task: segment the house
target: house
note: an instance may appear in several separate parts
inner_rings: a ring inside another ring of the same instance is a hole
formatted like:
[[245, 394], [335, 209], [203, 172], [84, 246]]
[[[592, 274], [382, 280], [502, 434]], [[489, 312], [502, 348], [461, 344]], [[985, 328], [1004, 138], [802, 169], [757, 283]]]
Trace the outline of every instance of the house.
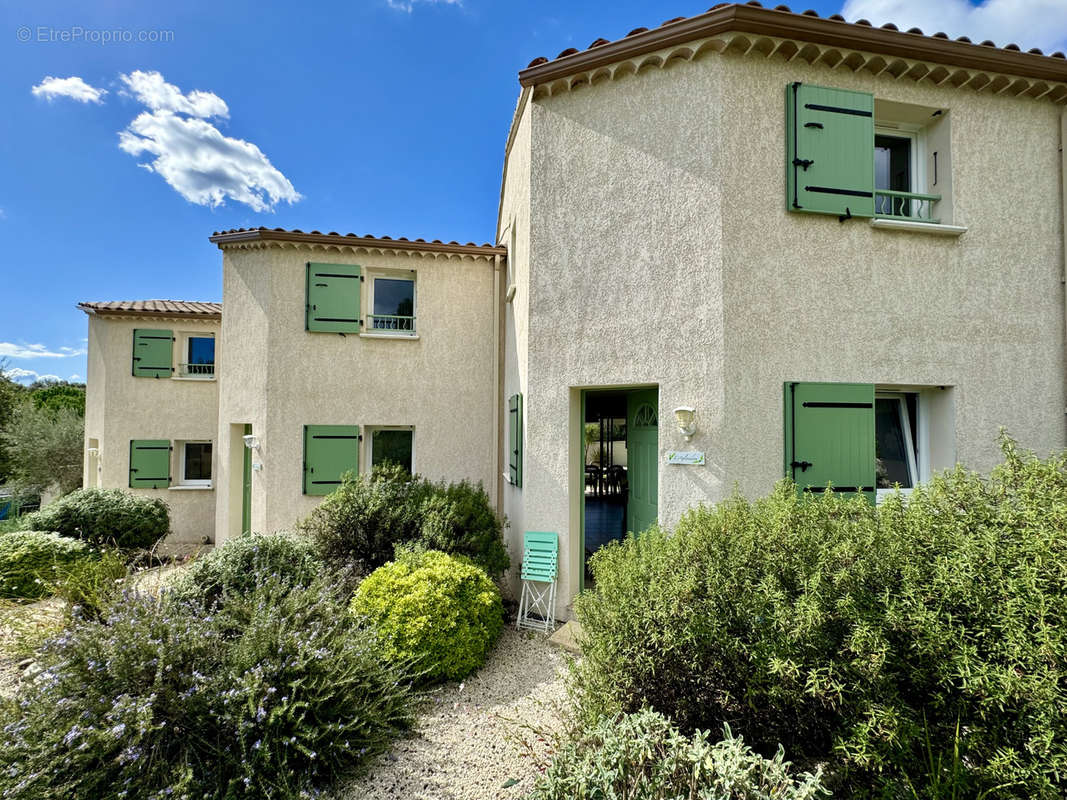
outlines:
[[171, 509], [172, 545], [197, 546], [213, 538], [216, 501], [214, 444], [218, 425], [218, 398], [216, 340], [220, 330], [221, 304], [214, 303], [152, 300], [129, 302], [85, 302], [78, 305], [88, 316], [88, 337], [84, 487], [123, 487], [139, 494], [164, 497]]
[[[956, 462], [985, 471], [998, 461], [997, 432], [1003, 425], [1026, 446], [1045, 452], [1066, 445], [1064, 155], [1067, 58], [1033, 51], [790, 11], [732, 4], [535, 61], [518, 74], [521, 90], [506, 145], [495, 247], [260, 229], [227, 231], [211, 237], [223, 251], [224, 282], [218, 432], [216, 536], [290, 526], [347, 467], [366, 469], [374, 457], [374, 431], [414, 431], [387, 439], [418, 471], [437, 478], [482, 480], [511, 523], [508, 542], [517, 560], [523, 530], [557, 531], [561, 537], [559, 615], [588, 580], [587, 557], [605, 542], [655, 523], [672, 524], [692, 504], [766, 492], [785, 475], [813, 493], [832, 485], [876, 500], [894, 485], [907, 489]], [[414, 283], [379, 288], [371, 279], [401, 280], [407, 269]]]

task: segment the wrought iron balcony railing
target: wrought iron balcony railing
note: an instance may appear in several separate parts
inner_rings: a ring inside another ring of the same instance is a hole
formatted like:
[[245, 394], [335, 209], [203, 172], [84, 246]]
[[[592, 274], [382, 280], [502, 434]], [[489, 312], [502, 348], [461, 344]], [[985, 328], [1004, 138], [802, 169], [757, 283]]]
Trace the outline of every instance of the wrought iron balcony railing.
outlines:
[[875, 216], [879, 218], [904, 220], [937, 224], [940, 220], [932, 216], [933, 204], [941, 200], [941, 195], [936, 195], [875, 189]]
[[178, 365], [178, 377], [187, 378], [194, 378], [206, 380], [215, 380], [215, 367], [214, 363], [206, 364], [201, 363], [195, 364], [182, 363]]
[[396, 333], [402, 335], [415, 335], [415, 316], [385, 315], [367, 315], [368, 325], [368, 332]]

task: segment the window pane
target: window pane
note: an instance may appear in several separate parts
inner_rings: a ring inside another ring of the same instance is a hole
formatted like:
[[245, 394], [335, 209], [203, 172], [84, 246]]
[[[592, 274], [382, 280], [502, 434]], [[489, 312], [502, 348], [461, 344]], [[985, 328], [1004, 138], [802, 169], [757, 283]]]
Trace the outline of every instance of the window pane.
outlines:
[[899, 398], [876, 398], [876, 472], [878, 488], [891, 488], [897, 483], [903, 488], [911, 488], [913, 483], [909, 468], [909, 459], [903, 422], [903, 404]]
[[377, 430], [372, 433], [372, 467], [388, 463], [400, 464], [409, 474], [413, 472], [412, 466], [413, 432], [408, 430]]
[[189, 354], [188, 363], [192, 365], [199, 364], [214, 364], [215, 356], [215, 342], [214, 337], [190, 337], [188, 341]]
[[212, 443], [186, 443], [185, 448], [185, 464], [183, 480], [189, 481], [200, 480], [211, 480]]
[[378, 315], [414, 316], [414, 281], [407, 279], [386, 279], [380, 278], [375, 280], [374, 291], [374, 305], [373, 314]]

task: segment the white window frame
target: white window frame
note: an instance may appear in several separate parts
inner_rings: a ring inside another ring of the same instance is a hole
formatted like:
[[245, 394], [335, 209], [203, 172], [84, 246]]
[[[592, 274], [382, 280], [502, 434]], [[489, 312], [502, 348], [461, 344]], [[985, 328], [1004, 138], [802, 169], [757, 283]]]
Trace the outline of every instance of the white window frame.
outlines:
[[411, 432], [411, 475], [417, 474], [416, 465], [416, 445], [415, 426], [409, 425], [373, 425], [364, 427], [364, 457], [363, 462], [366, 466], [364, 472], [369, 473], [374, 469], [373, 450], [373, 434], [378, 431], [397, 430]]
[[[379, 338], [418, 339], [420, 334], [418, 287], [417, 271], [413, 269], [407, 270], [372, 270], [365, 273], [366, 297], [366, 311], [364, 315], [366, 322], [360, 335], [364, 337]], [[412, 332], [404, 331], [373, 328], [375, 284], [378, 279], [411, 281], [412, 285], [414, 323]]]
[[[177, 365], [172, 379], [179, 380], [204, 381], [215, 381], [217, 374], [218, 350], [218, 337], [214, 331], [177, 331], [176, 339], [178, 344], [178, 356]], [[216, 351], [212, 374], [182, 374], [183, 365], [187, 365], [189, 356], [189, 343], [191, 338], [210, 338], [215, 340]]]
[[[908, 468], [912, 486], [899, 488], [901, 495], [908, 495], [923, 480], [923, 476], [919, 469], [920, 464], [928, 464], [928, 457], [924, 459], [918, 448], [924, 445], [928, 447], [928, 440], [923, 434], [922, 420], [921, 393], [898, 391], [876, 391], [874, 399], [890, 399], [898, 401], [905, 441], [905, 446], [908, 457]], [[907, 399], [908, 394], [916, 394], [916, 429], [919, 434], [919, 442], [913, 442]], [[895, 488], [880, 488], [876, 487], [876, 502], [881, 503], [884, 498], [899, 490]]]
[[[213, 440], [180, 440], [175, 443], [178, 454], [178, 480], [177, 485], [170, 488], [191, 488], [210, 489], [213, 485], [215, 449]], [[186, 455], [186, 446], [192, 444], [211, 444], [212, 454], [211, 472], [212, 478], [206, 479], [185, 479]]]
[[875, 122], [875, 137], [884, 136], [909, 140], [909, 172], [911, 180], [908, 191], [914, 193], [927, 193], [928, 187], [926, 180], [925, 135], [921, 127], [915, 124], [903, 123], [891, 123], [887, 120], [882, 123]]

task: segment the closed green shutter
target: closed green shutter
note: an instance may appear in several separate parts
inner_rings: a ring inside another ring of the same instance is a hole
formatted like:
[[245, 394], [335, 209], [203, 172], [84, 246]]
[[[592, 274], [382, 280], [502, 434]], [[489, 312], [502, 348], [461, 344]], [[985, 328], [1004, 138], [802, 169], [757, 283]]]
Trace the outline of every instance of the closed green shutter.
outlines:
[[359, 265], [309, 263], [306, 275], [306, 331], [358, 333], [360, 329], [360, 304], [361, 270]]
[[820, 492], [830, 483], [839, 492], [861, 492], [873, 503], [875, 499], [875, 429], [874, 384], [786, 383], [785, 388], [785, 475], [794, 479], [799, 491]]
[[874, 217], [874, 101], [873, 94], [794, 83], [786, 87], [787, 125], [787, 206], [788, 210], [859, 217]]
[[359, 444], [360, 438], [358, 426], [325, 425], [309, 425], [304, 427], [304, 469], [303, 490], [306, 495], [327, 495], [340, 485], [342, 475], [348, 471], [359, 472]]
[[130, 440], [129, 487], [134, 488], [148, 488], [155, 489], [168, 488], [170, 481], [171, 443], [167, 440]]
[[522, 394], [514, 394], [509, 399], [509, 482], [513, 485], [521, 488], [522, 484], [523, 440], [523, 417]]
[[133, 336], [132, 375], [139, 377], [171, 377], [173, 372], [172, 361], [174, 336], [171, 330], [155, 329], [134, 329]]

